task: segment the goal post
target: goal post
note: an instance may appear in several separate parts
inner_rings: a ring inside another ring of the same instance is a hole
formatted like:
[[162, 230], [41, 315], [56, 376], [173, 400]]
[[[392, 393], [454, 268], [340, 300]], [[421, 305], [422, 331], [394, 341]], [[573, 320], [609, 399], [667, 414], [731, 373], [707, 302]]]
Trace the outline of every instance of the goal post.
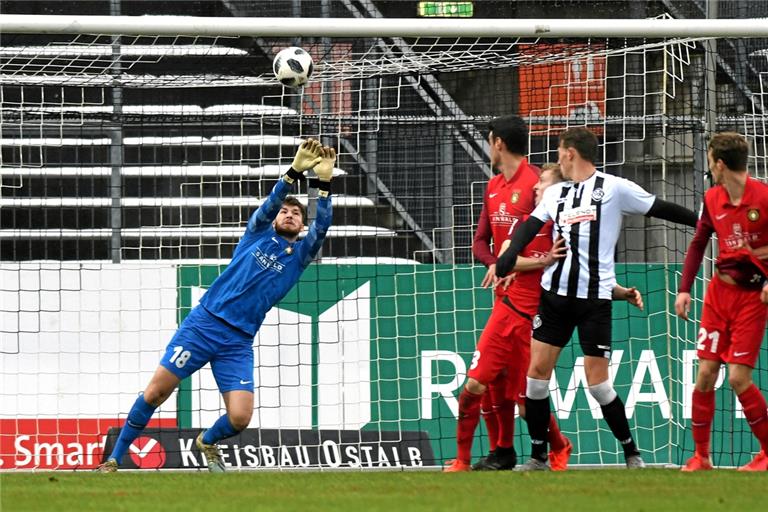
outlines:
[[[437, 466], [454, 457], [457, 398], [492, 303], [492, 293], [479, 287], [485, 271], [472, 257], [472, 239], [489, 177], [487, 123], [495, 115], [518, 114], [529, 124], [529, 160], [537, 166], [556, 159], [557, 135], [569, 126], [587, 126], [600, 138], [599, 168], [634, 181], [665, 199], [696, 209], [707, 186], [706, 141], [713, 131], [734, 130], [749, 138], [751, 175], [768, 179], [768, 26], [764, 19], [720, 20], [424, 20], [376, 18], [229, 18], [2, 15], [0, 27], [0, 469], [91, 469], [111, 447], [133, 401], [149, 380], [173, 332], [228, 262], [249, 217], [287, 167], [300, 140], [311, 136], [337, 148], [333, 201], [334, 222], [319, 258], [282, 302], [270, 311], [254, 341], [256, 404], [250, 428], [224, 443], [225, 462], [234, 468], [411, 468]], [[695, 287], [694, 323], [679, 321], [671, 311], [691, 230], [635, 216], [626, 220], [617, 255], [617, 281], [644, 292], [645, 312], [614, 303], [611, 375], [645, 460], [656, 465], [679, 465], [691, 454], [690, 396], [697, 366], [695, 350], [701, 301], [713, 260], [709, 257]], [[192, 440], [224, 411], [209, 365], [186, 381], [160, 409], [123, 463], [138, 468], [205, 468]], [[563, 353], [550, 386], [555, 415], [575, 446], [572, 465], [620, 464], [621, 451], [587, 390], [579, 343], [570, 343]], [[726, 382], [720, 379], [712, 452], [717, 466], [743, 465], [758, 448]], [[304, 89], [285, 89], [272, 76], [271, 59], [282, 47], [301, 45], [313, 56], [316, 71]], [[312, 213], [317, 193], [311, 179], [294, 192]], [[768, 358], [763, 350], [754, 378], [759, 388], [768, 391]], [[518, 418], [517, 453], [528, 453], [527, 429]], [[474, 444], [475, 457], [489, 449], [483, 425]]]

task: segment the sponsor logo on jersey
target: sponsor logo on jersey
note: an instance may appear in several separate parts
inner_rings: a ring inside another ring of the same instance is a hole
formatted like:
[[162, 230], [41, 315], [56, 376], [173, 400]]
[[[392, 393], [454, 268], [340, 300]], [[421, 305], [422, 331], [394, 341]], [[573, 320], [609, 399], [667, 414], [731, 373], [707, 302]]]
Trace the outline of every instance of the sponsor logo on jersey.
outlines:
[[747, 215], [748, 220], [752, 222], [756, 222], [760, 218], [760, 214], [758, 209], [749, 209]]
[[262, 253], [260, 249], [257, 248], [256, 250], [251, 252], [251, 254], [256, 260], [261, 267], [266, 270], [272, 270], [281, 273], [284, 269], [284, 265], [277, 260], [277, 256], [273, 254], [269, 255]]
[[491, 214], [490, 217], [492, 224], [497, 225], [511, 225], [515, 223], [518, 217], [509, 213], [507, 209], [506, 203], [500, 203], [498, 212]]
[[744, 242], [749, 243], [755, 242], [759, 239], [760, 233], [755, 233], [745, 232], [741, 224], [739, 223], [732, 223], [732, 234], [724, 240], [725, 244], [728, 249], [736, 250], [743, 246]]
[[542, 324], [542, 321], [540, 315], [537, 314], [534, 318], [532, 324], [532, 326], [534, 330], [539, 328]]
[[594, 221], [597, 217], [597, 209], [596, 205], [589, 205], [565, 210], [560, 214], [559, 223], [562, 226], [566, 226], [587, 221]]
[[513, 205], [519, 201], [521, 193], [520, 192], [520, 191], [515, 191], [514, 190], [511, 196], [510, 201]]
[[601, 188], [597, 188], [595, 189], [594, 189], [591, 195], [592, 200], [596, 202], [601, 202], [605, 194], [604, 190]]

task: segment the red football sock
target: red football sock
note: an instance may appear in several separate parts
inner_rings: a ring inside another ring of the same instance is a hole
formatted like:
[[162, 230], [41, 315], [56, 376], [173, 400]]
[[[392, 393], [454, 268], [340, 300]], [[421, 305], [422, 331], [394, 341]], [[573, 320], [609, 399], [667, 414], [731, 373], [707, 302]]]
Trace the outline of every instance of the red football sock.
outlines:
[[738, 398], [742, 405], [745, 416], [753, 433], [760, 443], [761, 447], [764, 452], [768, 453], [768, 414], [766, 401], [759, 389], [753, 383], [749, 388], [740, 394]]
[[482, 413], [488, 434], [490, 448], [490, 452], [496, 449], [499, 436], [499, 421], [496, 406], [494, 406], [495, 390], [495, 385], [492, 384], [482, 396]]
[[459, 396], [459, 408], [457, 428], [457, 459], [465, 463], [469, 464], [471, 460], [471, 449], [475, 430], [479, 421], [480, 411], [480, 406], [482, 395], [475, 395], [464, 389]]
[[513, 400], [503, 399], [496, 410], [499, 424], [498, 448], [508, 448], [513, 445], [515, 428], [515, 403]]
[[550, 418], [548, 428], [547, 440], [551, 450], [556, 451], [564, 449], [566, 445], [566, 440], [562, 434], [554, 414], [550, 414]]
[[715, 410], [715, 391], [702, 392], [694, 389], [692, 396], [692, 417], [691, 421], [693, 438], [695, 445], [695, 450], [698, 455], [703, 458], [709, 458], [710, 451], [711, 428]]

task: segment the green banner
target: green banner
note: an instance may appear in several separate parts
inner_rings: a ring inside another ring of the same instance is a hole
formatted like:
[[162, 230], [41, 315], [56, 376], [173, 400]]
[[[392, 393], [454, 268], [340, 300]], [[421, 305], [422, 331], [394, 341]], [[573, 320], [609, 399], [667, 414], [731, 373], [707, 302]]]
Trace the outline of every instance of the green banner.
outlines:
[[[318, 394], [328, 370], [321, 331], [328, 332], [328, 317], [344, 339], [354, 339], [360, 329], [353, 317], [370, 318], [370, 329], [359, 335], [368, 336], [370, 414], [361, 429], [379, 431], [427, 431], [437, 462], [454, 457], [457, 401], [472, 354], [493, 302], [491, 292], [478, 287], [486, 269], [474, 266], [411, 265], [311, 265], [298, 283], [277, 307], [312, 319], [312, 346], [311, 377], [312, 429], [328, 415]], [[612, 378], [617, 392], [626, 405], [630, 423], [646, 462], [682, 464], [691, 453], [690, 420], [690, 394], [696, 373], [695, 342], [699, 324], [679, 320], [668, 314], [674, 299], [678, 267], [666, 269], [660, 265], [633, 264], [616, 266], [619, 283], [640, 288], [645, 297], [645, 312], [621, 302], [614, 303]], [[621, 449], [601, 418], [599, 409], [586, 392], [580, 347], [572, 341], [562, 353], [551, 390], [560, 426], [575, 444], [571, 464], [623, 464]], [[759, 449], [726, 381], [717, 392], [718, 404], [713, 436], [713, 457], [716, 465], [744, 465]], [[194, 301], [224, 268], [215, 266], [181, 266], [178, 272], [179, 321], [185, 317]], [[191, 388], [185, 381], [179, 392], [179, 426], [191, 427]], [[525, 423], [518, 419], [516, 438], [518, 453], [529, 453]], [[764, 368], [768, 362], [764, 350], [755, 375], [755, 383], [765, 391], [768, 381]], [[476, 457], [488, 449], [482, 424], [473, 448]], [[349, 305], [338, 306], [359, 290], [366, 293], [354, 295], [356, 307], [368, 308], [349, 315]], [[339, 379], [343, 379], [344, 363], [339, 363]], [[332, 311], [347, 311], [346, 316], [328, 313]], [[703, 297], [699, 288], [693, 297]]]

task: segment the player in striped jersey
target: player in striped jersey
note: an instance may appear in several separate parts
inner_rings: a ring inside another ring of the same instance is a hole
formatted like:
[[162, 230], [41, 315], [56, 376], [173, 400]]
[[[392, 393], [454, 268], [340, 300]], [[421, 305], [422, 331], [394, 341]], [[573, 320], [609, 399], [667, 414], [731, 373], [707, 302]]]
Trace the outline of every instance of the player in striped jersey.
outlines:
[[[217, 444], [219, 440], [233, 436], [248, 426], [253, 412], [254, 394], [254, 370], [253, 339], [268, 311], [287, 294], [320, 249], [332, 219], [330, 185], [336, 154], [332, 148], [324, 147], [317, 141], [309, 139], [299, 147], [290, 169], [275, 185], [266, 200], [249, 218], [245, 232], [234, 252], [231, 262], [205, 293], [198, 304], [184, 320], [167, 347], [166, 352], [147, 387], [134, 403], [107, 460], [97, 470], [104, 473], [115, 472], [126, 451], [146, 426], [157, 407], [167, 400], [180, 382], [209, 362], [219, 390], [222, 394], [227, 412], [197, 437], [196, 446], [204, 454], [210, 472], [224, 472], [225, 468]], [[304, 240], [298, 240], [306, 219], [305, 207], [294, 197], [287, 196], [295, 181], [303, 177], [305, 171], [313, 168], [319, 179], [317, 216]]]
[[713, 135], [708, 147], [708, 161], [714, 184], [705, 194], [696, 233], [687, 251], [675, 309], [677, 315], [687, 320], [691, 302], [690, 291], [711, 235], [717, 233], [719, 253], [714, 274], [707, 288], [703, 306], [698, 341], [699, 370], [692, 396], [692, 416], [691, 421], [695, 452], [683, 467], [683, 471], [713, 470], [709, 452], [712, 422], [715, 410], [715, 385], [723, 363], [728, 363], [728, 381], [742, 406], [747, 421], [762, 449], [753, 460], [739, 469], [743, 471], [768, 471], [768, 415], [765, 398], [752, 381], [752, 372], [758, 358], [766, 327], [768, 295], [768, 219], [768, 185], [750, 177], [747, 170], [748, 144], [745, 138], [735, 133], [727, 132]]
[[513, 268], [522, 249], [532, 240], [547, 221], [554, 221], [553, 237], [562, 236], [566, 240], [567, 256], [545, 270], [541, 281], [542, 295], [537, 314], [533, 322], [533, 336], [526, 392], [526, 417], [532, 442], [531, 459], [518, 469], [525, 470], [549, 469], [546, 437], [550, 413], [549, 381], [562, 348], [567, 344], [577, 327], [584, 356], [585, 371], [590, 393], [600, 405], [605, 419], [612, 432], [622, 446], [628, 468], [638, 468], [644, 465], [629, 428], [623, 403], [614, 390], [608, 372], [611, 350], [611, 303], [615, 284], [614, 255], [624, 215], [641, 214], [691, 226], [697, 222], [695, 213], [678, 205], [656, 198], [631, 181], [598, 171], [594, 164], [598, 147], [597, 137], [585, 128], [571, 128], [560, 134], [558, 152], [563, 176], [567, 181], [550, 187], [529, 219], [514, 232], [509, 249], [497, 260], [496, 275], [502, 278]]

